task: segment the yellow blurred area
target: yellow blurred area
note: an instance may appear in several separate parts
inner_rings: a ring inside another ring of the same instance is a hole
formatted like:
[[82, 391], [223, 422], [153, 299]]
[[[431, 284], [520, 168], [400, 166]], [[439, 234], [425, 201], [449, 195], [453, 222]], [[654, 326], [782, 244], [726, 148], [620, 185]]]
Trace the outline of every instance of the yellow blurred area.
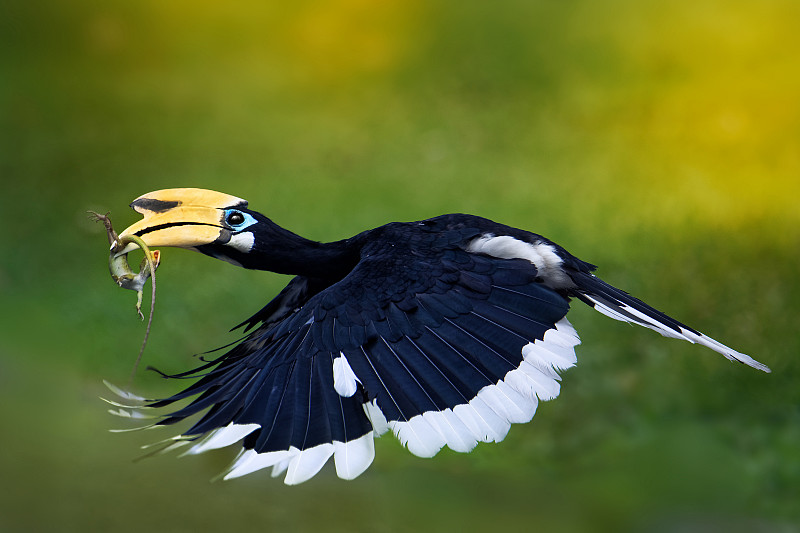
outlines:
[[[93, 47], [101, 51], [112, 52], [123, 47], [135, 47], [140, 39], [164, 44], [170, 48], [151, 52], [169, 55], [177, 50], [183, 60], [203, 62], [205, 57], [212, 63], [224, 54], [225, 72], [232, 68], [245, 70], [239, 75], [278, 77], [284, 82], [321, 86], [353, 79], [366, 74], [386, 73], [397, 67], [411, 45], [422, 6], [418, 0], [372, 2], [368, 0], [333, 0], [322, 2], [295, 2], [291, 3], [244, 1], [233, 5], [208, 1], [144, 2], [125, 9], [137, 11], [135, 16], [114, 9], [96, 14], [88, 23], [88, 35]], [[146, 29], [149, 35], [141, 34]]]
[[[622, 114], [601, 116], [605, 124], [592, 124], [621, 135], [626, 148], [637, 147], [627, 157], [638, 162], [641, 169], [628, 185], [650, 199], [636, 216], [664, 220], [687, 217], [706, 224], [734, 227], [753, 220], [773, 218], [796, 224], [800, 219], [800, 49], [800, 3], [788, 1], [766, 2], [701, 2], [680, 2], [680, 9], [669, 9], [676, 4], [640, 9], [619, 10], [614, 14], [622, 31], [606, 33], [607, 28], [588, 29], [612, 37], [626, 67], [614, 98]], [[600, 5], [589, 5], [585, 15], [599, 17]], [[597, 94], [591, 104], [597, 106]]]
[[[579, 4], [566, 16], [563, 36], [549, 45], [556, 56], [573, 47], [591, 54], [605, 48], [606, 73], [582, 70], [569, 53], [548, 67], [569, 82], [551, 97], [550, 108], [535, 110], [513, 104], [527, 89], [510, 92], [505, 105], [520, 115], [554, 110], [568, 123], [578, 124], [576, 133], [603, 140], [602, 154], [576, 153], [573, 157], [586, 159], [586, 181], [592, 183], [588, 168], [617, 185], [608, 194], [632, 196], [631, 217], [661, 225], [686, 219], [713, 225], [734, 227], [755, 219], [776, 218], [794, 223], [800, 220], [800, 89], [798, 3], [778, 0], [760, 3], [700, 1], [665, 5], [624, 1]], [[233, 6], [207, 1], [152, 2], [100, 11], [86, 22], [90, 45], [97, 53], [133, 55], [140, 69], [128, 72], [134, 88], [152, 68], [182, 73], [158, 88], [181, 106], [186, 98], [224, 115], [259, 101], [255, 91], [274, 102], [291, 101], [295, 94], [304, 94], [321, 119], [357, 123], [376, 109], [359, 110], [358, 101], [366, 91], [375, 100], [394, 101], [397, 95], [391, 81], [427, 67], [440, 70], [415, 83], [449, 83], [459, 74], [447, 60], [479, 72], [519, 63], [534, 71], [538, 68], [528, 54], [531, 45], [549, 12], [523, 8], [518, 21], [492, 15], [453, 36], [469, 47], [492, 23], [501, 22], [496, 38], [513, 37], [520, 46], [510, 55], [488, 53], [488, 57], [444, 56], [442, 64], [430, 64], [443, 43], [441, 36], [459, 16], [457, 3], [426, 4], [418, 1], [333, 0], [324, 2], [241, 2]], [[400, 113], [414, 113], [414, 97], [400, 102]], [[504, 88], [499, 80], [490, 98], [502, 98]], [[525, 16], [531, 17], [531, 34], [524, 34]]]
[[364, 73], [381, 73], [395, 69], [410, 45], [414, 29], [413, 21], [420, 8], [418, 0], [388, 0], [377, 2], [366, 0], [337, 0], [319, 5], [315, 4], [307, 5], [289, 20], [283, 34], [284, 51], [289, 61], [301, 64], [308, 73], [308, 81], [315, 84], [341, 80]]

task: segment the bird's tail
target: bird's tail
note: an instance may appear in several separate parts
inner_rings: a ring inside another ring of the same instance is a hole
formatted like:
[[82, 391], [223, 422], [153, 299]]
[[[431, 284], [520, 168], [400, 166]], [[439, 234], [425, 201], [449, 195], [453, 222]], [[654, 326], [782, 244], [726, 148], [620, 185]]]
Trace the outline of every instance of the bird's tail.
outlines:
[[730, 360], [739, 362], [768, 373], [770, 369], [765, 365], [685, 325], [660, 311], [656, 310], [640, 300], [619, 289], [608, 284], [599, 278], [588, 272], [571, 272], [570, 276], [577, 286], [570, 291], [570, 295], [576, 297], [605, 315], [616, 320], [633, 323], [652, 329], [664, 336], [676, 338], [703, 345], [721, 354]]

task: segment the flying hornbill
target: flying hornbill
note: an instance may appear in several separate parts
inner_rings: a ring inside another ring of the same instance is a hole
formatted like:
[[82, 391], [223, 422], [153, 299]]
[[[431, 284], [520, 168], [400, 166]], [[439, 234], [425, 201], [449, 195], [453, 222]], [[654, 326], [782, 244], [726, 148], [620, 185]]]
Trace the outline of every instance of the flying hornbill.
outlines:
[[[337, 476], [350, 480], [365, 471], [374, 459], [374, 436], [389, 430], [416, 456], [432, 457], [444, 446], [468, 453], [479, 442], [501, 442], [512, 424], [531, 421], [539, 402], [555, 398], [560, 392], [560, 372], [575, 365], [578, 336], [566, 316], [573, 297], [613, 319], [642, 325], [665, 335], [706, 346], [726, 357], [769, 373], [764, 365], [683, 324], [594, 276], [594, 267], [544, 237], [472, 215], [450, 214], [416, 222], [390, 223], [338, 242], [320, 243], [295, 235], [249, 207], [245, 200], [215, 191], [183, 188], [151, 192], [136, 199], [130, 206], [145, 217], [122, 232], [119, 239], [135, 234], [150, 247], [171, 246], [192, 249], [239, 266], [295, 276], [277, 296], [242, 325], [246, 336], [225, 354], [177, 376], [198, 378], [190, 387], [166, 399], [147, 401], [143, 407], [160, 408], [191, 397], [190, 403], [162, 417], [155, 425], [168, 425], [200, 413], [199, 419], [183, 434], [167, 441], [170, 448], [192, 443], [187, 453], [193, 454], [242, 442], [241, 452], [224, 477], [228, 480], [271, 465], [274, 476], [286, 472], [285, 483], [296, 484], [313, 477], [333, 455]], [[126, 254], [137, 247], [130, 243], [116, 255]]]

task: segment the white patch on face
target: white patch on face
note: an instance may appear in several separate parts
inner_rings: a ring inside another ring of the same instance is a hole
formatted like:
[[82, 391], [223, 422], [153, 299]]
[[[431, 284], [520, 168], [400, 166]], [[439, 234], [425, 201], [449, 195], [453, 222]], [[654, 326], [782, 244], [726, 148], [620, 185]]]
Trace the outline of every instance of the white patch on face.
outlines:
[[251, 251], [254, 245], [255, 237], [253, 233], [248, 231], [231, 235], [229, 242], [225, 244], [243, 253], [247, 253]]
[[526, 259], [535, 265], [540, 276], [546, 284], [552, 288], [563, 288], [575, 286], [573, 282], [561, 267], [563, 260], [558, 255], [552, 245], [542, 242], [531, 244], [506, 235], [497, 236], [490, 234], [486, 234], [473, 240], [466, 248], [468, 252], [484, 254], [503, 259]]

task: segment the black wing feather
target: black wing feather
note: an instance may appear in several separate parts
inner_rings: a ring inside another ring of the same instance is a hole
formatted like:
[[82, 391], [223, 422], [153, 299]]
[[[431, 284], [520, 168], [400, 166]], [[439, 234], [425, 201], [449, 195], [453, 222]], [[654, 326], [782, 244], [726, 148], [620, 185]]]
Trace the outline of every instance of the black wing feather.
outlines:
[[[530, 261], [487, 257], [465, 251], [470, 240], [488, 230], [486, 220], [467, 217], [474, 227], [452, 218], [433, 223], [390, 225], [375, 231], [364, 243], [361, 260], [350, 274], [335, 282], [297, 277], [272, 301], [242, 325], [251, 333], [224, 356], [199, 368], [206, 372], [195, 384], [169, 398], [151, 403], [158, 408], [191, 396], [197, 396], [190, 404], [168, 415], [161, 423], [172, 423], [198, 413], [202, 415], [186, 435], [201, 435], [234, 424], [258, 424], [258, 428], [244, 438], [243, 447], [256, 453], [302, 451], [332, 443], [355, 443], [374, 429], [365, 405], [370, 402], [402, 437], [404, 424], [411, 424], [412, 432], [421, 433], [414, 420], [426, 413], [452, 413], [444, 418], [430, 419], [423, 427], [443, 437], [440, 445], [455, 440], [464, 449], [473, 441], [502, 438], [503, 430], [477, 428], [478, 436], [464, 435], [467, 426], [478, 427], [461, 408], [472, 405], [480, 392], [495, 385], [505, 395], [503, 379], [523, 363], [523, 346], [541, 340], [565, 315], [569, 306], [566, 297], [537, 282], [539, 273]], [[357, 393], [346, 397], [335, 391], [334, 361], [343, 356], [357, 379]], [[502, 427], [505, 407], [493, 406], [488, 396], [475, 405], [475, 419], [496, 420]], [[450, 224], [452, 228], [442, 233], [436, 224]]]

